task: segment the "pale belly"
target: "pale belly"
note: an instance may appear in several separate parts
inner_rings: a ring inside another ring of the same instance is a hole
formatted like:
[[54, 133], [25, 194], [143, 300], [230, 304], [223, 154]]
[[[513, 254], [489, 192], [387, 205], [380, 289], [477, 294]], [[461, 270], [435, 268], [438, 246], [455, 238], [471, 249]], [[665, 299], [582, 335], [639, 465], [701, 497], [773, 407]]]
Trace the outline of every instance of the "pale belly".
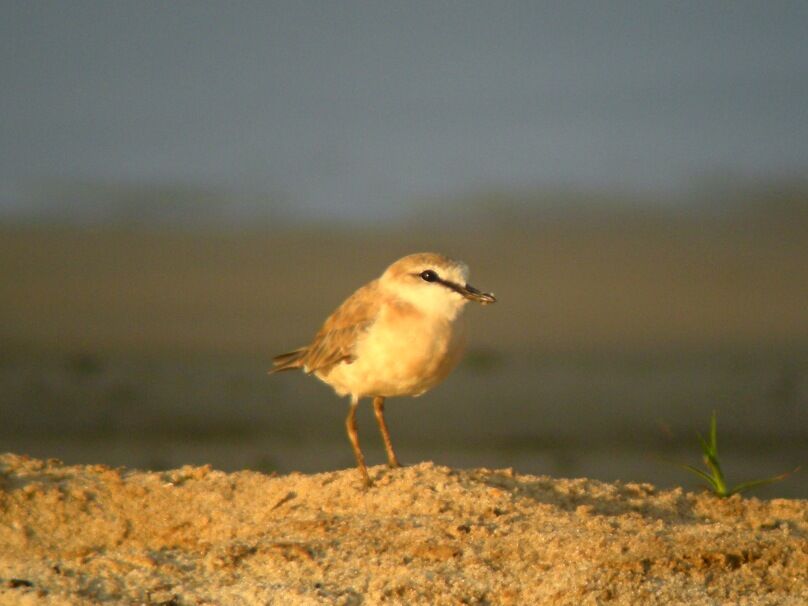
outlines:
[[371, 396], [417, 396], [435, 386], [447, 376], [460, 360], [465, 344], [462, 317], [454, 322], [427, 322], [420, 320], [410, 320], [404, 323], [377, 323], [358, 344], [354, 361], [350, 364], [342, 363], [335, 366], [327, 373], [317, 373], [318, 377], [333, 387], [339, 395], [351, 394], [360, 398]]

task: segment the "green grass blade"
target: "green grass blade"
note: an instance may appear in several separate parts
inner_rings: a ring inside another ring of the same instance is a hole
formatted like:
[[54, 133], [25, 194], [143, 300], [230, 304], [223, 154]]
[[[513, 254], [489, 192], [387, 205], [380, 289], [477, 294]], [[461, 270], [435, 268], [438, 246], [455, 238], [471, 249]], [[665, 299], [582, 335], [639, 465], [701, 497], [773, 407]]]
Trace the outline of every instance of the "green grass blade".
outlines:
[[707, 482], [711, 486], [714, 491], [718, 489], [714, 478], [709, 475], [703, 471], [691, 465], [687, 464], [680, 463], [679, 466], [695, 474]]
[[701, 433], [696, 432], [701, 446], [703, 462], [706, 467], [707, 472], [691, 465], [679, 463], [680, 467], [696, 475], [707, 483], [715, 495], [723, 498], [755, 488], [780, 481], [799, 470], [799, 467], [789, 472], [766, 478], [739, 483], [728, 489], [725, 477], [722, 470], [718, 455], [717, 424], [717, 414], [714, 409], [710, 421], [708, 440]]
[[713, 410], [710, 426], [710, 441], [711, 451], [716, 460], [718, 455], [717, 434], [717, 414], [715, 410]]
[[743, 482], [734, 486], [728, 491], [728, 496], [735, 494], [744, 492], [754, 488], [778, 482], [784, 480], [793, 473], [796, 473], [800, 468], [798, 467], [793, 470], [767, 478]]
[[711, 448], [707, 441], [703, 437], [700, 432], [696, 432], [701, 446], [702, 451], [705, 457], [710, 456], [711, 452]]
[[716, 486], [716, 492], [722, 496], [726, 496], [726, 480], [717, 457], [711, 453], [709, 456], [705, 456], [705, 463], [710, 470]]

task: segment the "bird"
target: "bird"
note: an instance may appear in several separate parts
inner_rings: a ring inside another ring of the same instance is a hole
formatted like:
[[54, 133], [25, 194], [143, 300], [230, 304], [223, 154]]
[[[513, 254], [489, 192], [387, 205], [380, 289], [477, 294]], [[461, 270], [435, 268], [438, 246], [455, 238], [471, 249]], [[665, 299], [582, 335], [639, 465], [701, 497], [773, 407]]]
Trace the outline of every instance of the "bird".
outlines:
[[371, 485], [356, 427], [356, 412], [360, 399], [372, 398], [374, 412], [384, 442], [389, 467], [400, 467], [384, 417], [386, 398], [402, 396], [419, 396], [440, 383], [460, 361], [465, 344], [463, 324], [460, 320], [465, 305], [470, 301], [485, 305], [497, 302], [494, 294], [481, 292], [468, 283], [469, 267], [465, 264], [438, 253], [425, 252], [407, 255], [388, 266], [382, 274], [355, 291], [327, 318], [309, 345], [274, 357], [270, 373], [299, 369], [316, 377], [331, 387], [339, 397], [350, 396], [346, 428], [361, 478], [366, 486]]

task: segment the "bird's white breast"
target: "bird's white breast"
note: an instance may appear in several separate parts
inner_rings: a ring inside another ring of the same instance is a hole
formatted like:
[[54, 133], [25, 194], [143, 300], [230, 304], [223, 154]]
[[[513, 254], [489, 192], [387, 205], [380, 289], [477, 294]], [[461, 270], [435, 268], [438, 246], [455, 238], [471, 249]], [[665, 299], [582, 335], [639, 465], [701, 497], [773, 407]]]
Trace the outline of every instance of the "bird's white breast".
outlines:
[[444, 316], [428, 314], [409, 305], [388, 304], [381, 307], [378, 317], [362, 338], [357, 341], [353, 362], [338, 364], [326, 373], [318, 374], [320, 378], [330, 385], [341, 395], [351, 394], [358, 397], [383, 396], [420, 395], [444, 379], [456, 365], [462, 354], [464, 339], [462, 318], [448, 319]]

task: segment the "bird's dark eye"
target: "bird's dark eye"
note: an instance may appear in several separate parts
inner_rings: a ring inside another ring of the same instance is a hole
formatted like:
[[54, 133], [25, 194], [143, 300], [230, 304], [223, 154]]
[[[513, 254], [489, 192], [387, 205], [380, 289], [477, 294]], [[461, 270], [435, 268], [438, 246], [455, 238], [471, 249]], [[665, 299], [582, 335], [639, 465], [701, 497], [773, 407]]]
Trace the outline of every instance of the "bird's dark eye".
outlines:
[[439, 278], [436, 272], [430, 269], [420, 272], [420, 277], [425, 281], [430, 282], [434, 282]]

